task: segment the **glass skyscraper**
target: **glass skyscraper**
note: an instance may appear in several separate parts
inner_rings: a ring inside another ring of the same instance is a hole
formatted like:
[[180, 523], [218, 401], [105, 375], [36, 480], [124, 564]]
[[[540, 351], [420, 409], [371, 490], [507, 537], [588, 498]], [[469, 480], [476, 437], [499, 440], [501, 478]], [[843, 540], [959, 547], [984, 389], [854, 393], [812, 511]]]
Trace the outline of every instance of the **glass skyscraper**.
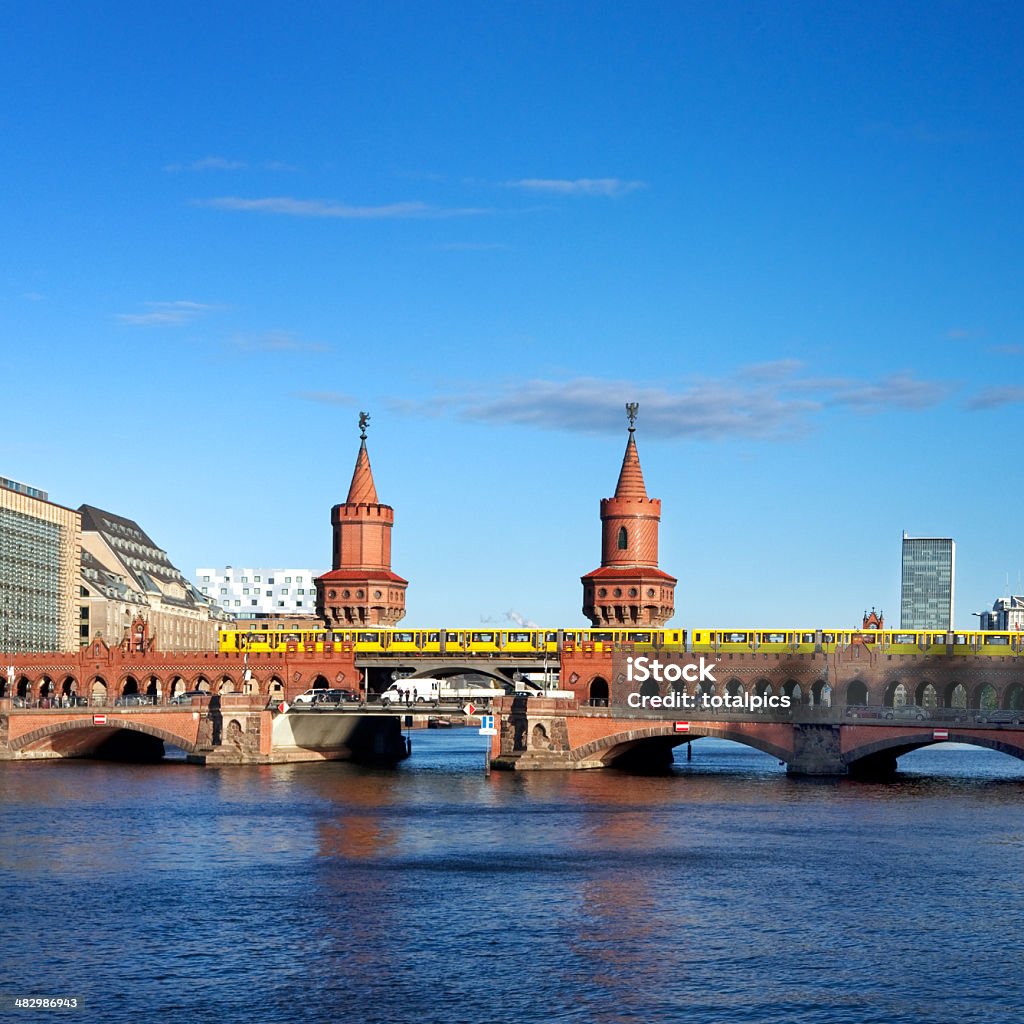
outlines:
[[903, 533], [902, 552], [901, 629], [953, 629], [954, 621], [955, 544], [951, 538], [913, 538]]

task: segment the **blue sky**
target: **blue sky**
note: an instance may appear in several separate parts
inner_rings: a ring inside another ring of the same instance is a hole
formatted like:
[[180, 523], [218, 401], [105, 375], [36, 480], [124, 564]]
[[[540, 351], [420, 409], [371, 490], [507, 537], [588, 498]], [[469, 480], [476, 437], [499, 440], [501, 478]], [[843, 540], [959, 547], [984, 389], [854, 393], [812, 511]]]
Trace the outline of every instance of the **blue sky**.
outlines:
[[59, 504], [91, 503], [137, 520], [187, 574], [200, 565], [330, 566], [330, 506], [345, 497], [358, 444], [357, 411], [371, 412], [370, 450], [380, 498], [396, 508], [393, 568], [409, 579], [409, 624], [505, 621], [510, 611], [545, 625], [582, 623], [580, 576], [600, 563], [599, 498], [612, 494], [626, 437], [624, 402], [640, 401], [637, 440], [650, 494], [663, 499], [662, 567], [679, 577], [676, 624], [845, 626], [873, 605], [898, 624], [900, 534], [954, 536], [958, 545], [957, 625], [1019, 583], [1020, 436], [1024, 420], [1021, 71], [1023, 11], [1015, 4], [495, 3], [178, 3], [9, 3], [0, 14], [2, 160], [0, 302], [8, 408], [0, 438], [0, 473], [45, 488]]

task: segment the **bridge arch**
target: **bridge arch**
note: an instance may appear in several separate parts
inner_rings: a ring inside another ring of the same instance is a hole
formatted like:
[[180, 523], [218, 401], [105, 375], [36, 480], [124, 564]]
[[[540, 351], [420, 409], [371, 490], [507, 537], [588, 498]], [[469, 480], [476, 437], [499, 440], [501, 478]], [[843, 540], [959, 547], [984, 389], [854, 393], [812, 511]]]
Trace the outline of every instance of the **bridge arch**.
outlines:
[[647, 727], [631, 729], [592, 741], [570, 752], [574, 762], [599, 761], [608, 766], [625, 759], [643, 760], [644, 748], [649, 749], [650, 761], [655, 762], [666, 753], [671, 757], [672, 748], [684, 743], [707, 737], [729, 740], [757, 749], [787, 763], [793, 756], [792, 750], [728, 725], [708, 724], [691, 722], [692, 733], [676, 734], [672, 723], [661, 723]]
[[503, 684], [503, 688], [512, 685], [512, 679], [508, 675], [475, 662], [471, 664], [464, 663], [456, 664], [427, 666], [414, 672], [405, 678], [412, 680], [431, 677], [442, 678], [464, 675], [471, 675], [480, 676], [495, 680]]
[[117, 732], [140, 733], [181, 748], [187, 753], [194, 753], [197, 748], [196, 742], [190, 738], [136, 719], [125, 718], [112, 725], [98, 726], [89, 718], [50, 723], [25, 734], [10, 742], [10, 749], [17, 752], [52, 751], [66, 757], [81, 757], [94, 753]]
[[[901, 736], [889, 737], [864, 744], [843, 753], [843, 760], [853, 774], [860, 769], [879, 767], [893, 770], [899, 757], [914, 750], [948, 741], [934, 739], [930, 732], [918, 731]], [[1024, 761], [1024, 732], [1004, 732], [997, 734], [981, 735], [971, 732], [959, 732], [949, 729], [948, 742], [969, 744], [997, 751]]]

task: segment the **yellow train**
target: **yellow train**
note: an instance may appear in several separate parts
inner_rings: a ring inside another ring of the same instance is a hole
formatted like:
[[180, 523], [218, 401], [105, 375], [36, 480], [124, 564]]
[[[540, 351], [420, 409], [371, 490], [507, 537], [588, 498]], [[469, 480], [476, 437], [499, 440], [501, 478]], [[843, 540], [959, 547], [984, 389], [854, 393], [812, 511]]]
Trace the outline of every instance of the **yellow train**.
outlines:
[[711, 653], [797, 653], [832, 652], [859, 644], [889, 654], [933, 654], [1015, 656], [1024, 654], [1024, 632], [973, 632], [922, 630], [776, 629], [661, 628], [657, 629], [421, 629], [366, 628], [350, 630], [221, 630], [218, 649], [223, 652], [285, 652], [291, 650], [315, 651], [350, 649], [362, 654], [424, 654], [559, 655], [563, 650], [584, 649], [603, 651], [644, 648]]

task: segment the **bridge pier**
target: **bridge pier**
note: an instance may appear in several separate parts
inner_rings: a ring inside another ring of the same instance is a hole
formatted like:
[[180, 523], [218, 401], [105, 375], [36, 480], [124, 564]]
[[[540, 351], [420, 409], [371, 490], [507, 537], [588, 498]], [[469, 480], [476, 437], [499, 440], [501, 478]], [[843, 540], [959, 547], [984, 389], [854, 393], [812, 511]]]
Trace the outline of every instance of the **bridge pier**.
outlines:
[[793, 755], [787, 764], [787, 773], [794, 775], [817, 776], [843, 776], [848, 774], [848, 767], [842, 753], [841, 744], [841, 731], [839, 726], [828, 724], [793, 724]]

